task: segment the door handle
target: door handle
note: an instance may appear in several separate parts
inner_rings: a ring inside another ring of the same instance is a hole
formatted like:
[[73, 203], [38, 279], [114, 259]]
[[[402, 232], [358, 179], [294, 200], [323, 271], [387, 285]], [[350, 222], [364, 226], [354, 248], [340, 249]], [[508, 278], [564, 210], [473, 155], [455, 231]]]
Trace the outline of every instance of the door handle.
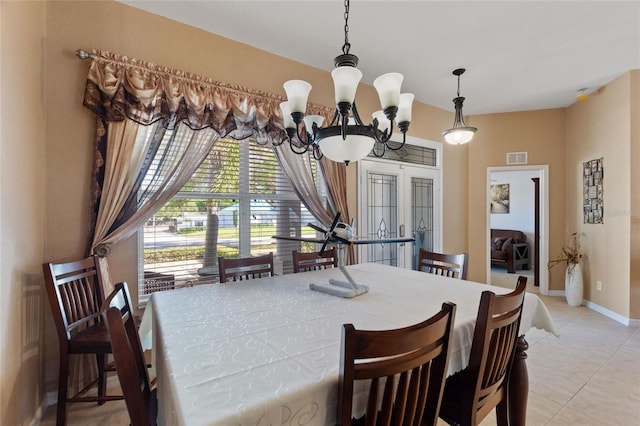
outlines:
[[404, 238], [405, 234], [405, 224], [404, 226], [403, 224], [399, 226], [399, 234], [400, 238]]

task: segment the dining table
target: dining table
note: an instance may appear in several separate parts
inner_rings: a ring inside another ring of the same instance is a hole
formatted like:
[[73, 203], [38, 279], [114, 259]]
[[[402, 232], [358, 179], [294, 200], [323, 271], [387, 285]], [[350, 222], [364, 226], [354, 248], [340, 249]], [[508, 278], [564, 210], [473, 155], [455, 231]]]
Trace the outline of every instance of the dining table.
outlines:
[[[164, 425], [332, 425], [336, 423], [342, 324], [350, 323], [359, 329], [381, 330], [408, 326], [425, 320], [440, 310], [443, 301], [451, 301], [457, 305], [448, 369], [448, 376], [467, 367], [480, 297], [484, 290], [504, 294], [511, 289], [374, 263], [362, 263], [345, 267], [356, 281], [368, 286], [368, 292], [353, 298], [343, 298], [311, 290], [309, 285], [324, 283], [343, 276], [338, 268], [268, 277], [238, 282], [211, 284], [154, 293], [146, 306], [139, 331], [143, 347], [151, 350], [157, 380], [158, 398], [158, 423]], [[511, 424], [524, 426], [528, 391], [525, 333], [533, 327], [557, 334], [557, 330], [545, 305], [536, 294], [526, 293], [508, 396]]]

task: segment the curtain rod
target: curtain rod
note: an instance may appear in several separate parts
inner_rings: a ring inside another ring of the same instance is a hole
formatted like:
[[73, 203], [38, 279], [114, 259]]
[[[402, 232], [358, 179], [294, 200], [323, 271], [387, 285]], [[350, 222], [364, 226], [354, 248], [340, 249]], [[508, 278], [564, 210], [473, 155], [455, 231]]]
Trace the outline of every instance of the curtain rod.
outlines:
[[92, 54], [82, 49], [77, 49], [75, 52], [76, 56], [77, 56], [81, 59], [93, 59], [95, 56]]

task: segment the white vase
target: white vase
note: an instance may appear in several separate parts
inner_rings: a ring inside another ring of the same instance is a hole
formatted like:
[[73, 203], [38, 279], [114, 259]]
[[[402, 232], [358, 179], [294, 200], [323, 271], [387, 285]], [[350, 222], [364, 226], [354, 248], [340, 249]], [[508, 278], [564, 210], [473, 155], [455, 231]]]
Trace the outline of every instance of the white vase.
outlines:
[[568, 304], [572, 306], [579, 306], [582, 304], [583, 294], [583, 278], [582, 269], [580, 264], [575, 264], [575, 265], [567, 267], [565, 274], [565, 295]]

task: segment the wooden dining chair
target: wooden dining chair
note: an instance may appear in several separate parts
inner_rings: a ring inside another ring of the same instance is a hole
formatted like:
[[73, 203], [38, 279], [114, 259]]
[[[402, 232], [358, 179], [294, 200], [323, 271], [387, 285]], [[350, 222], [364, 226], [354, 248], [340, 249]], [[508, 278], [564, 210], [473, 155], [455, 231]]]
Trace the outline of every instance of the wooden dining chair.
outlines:
[[507, 386], [514, 357], [526, 288], [527, 277], [519, 276], [515, 291], [504, 295], [497, 295], [489, 291], [483, 291], [481, 298], [470, 353], [469, 363], [466, 368], [447, 378], [439, 416], [449, 424], [462, 426], [477, 425], [495, 408], [498, 426], [508, 425], [507, 400]]
[[255, 257], [241, 258], [228, 258], [218, 257], [219, 273], [219, 279], [220, 283], [224, 283], [229, 280], [234, 281], [242, 281], [274, 275], [274, 267], [273, 253]]
[[337, 255], [337, 251], [335, 247], [323, 250], [325, 252], [299, 252], [295, 250], [292, 253], [294, 273], [324, 269], [332, 267], [337, 267], [338, 263]]
[[[59, 373], [58, 382], [57, 425], [66, 425], [67, 402], [97, 402], [102, 405], [105, 401], [124, 398], [121, 396], [106, 396], [106, 372], [114, 370], [107, 367], [107, 355], [112, 352], [108, 333], [100, 316], [100, 309], [104, 300], [102, 273], [97, 256], [92, 256], [81, 260], [62, 263], [44, 263], [43, 268], [46, 289], [59, 341]], [[95, 354], [97, 362], [97, 378], [70, 397], [69, 392], [69, 380], [71, 355]], [[84, 396], [95, 384], [98, 388], [97, 396]]]
[[467, 278], [468, 253], [454, 254], [445, 254], [427, 251], [421, 248], [419, 252], [417, 270], [420, 271], [448, 277], [463, 279]]
[[[403, 328], [377, 331], [358, 330], [351, 324], [343, 324], [342, 334], [338, 403], [338, 425], [352, 425], [354, 414], [358, 417], [356, 424], [375, 425], [436, 425], [448, 366], [450, 342], [453, 329], [456, 306], [452, 303], [444, 302], [440, 311], [430, 318], [420, 323]], [[366, 409], [363, 420], [360, 414], [353, 412], [354, 389], [356, 381], [368, 381], [363, 389], [366, 397]], [[381, 400], [380, 391], [383, 387]]]
[[138, 334], [133, 311], [131, 310], [129, 292], [126, 282], [116, 284], [114, 291], [107, 297], [102, 306], [101, 314], [110, 336], [115, 366], [122, 390], [132, 426], [149, 426], [156, 425], [157, 411], [157, 398], [156, 389], [152, 390], [144, 354]]

